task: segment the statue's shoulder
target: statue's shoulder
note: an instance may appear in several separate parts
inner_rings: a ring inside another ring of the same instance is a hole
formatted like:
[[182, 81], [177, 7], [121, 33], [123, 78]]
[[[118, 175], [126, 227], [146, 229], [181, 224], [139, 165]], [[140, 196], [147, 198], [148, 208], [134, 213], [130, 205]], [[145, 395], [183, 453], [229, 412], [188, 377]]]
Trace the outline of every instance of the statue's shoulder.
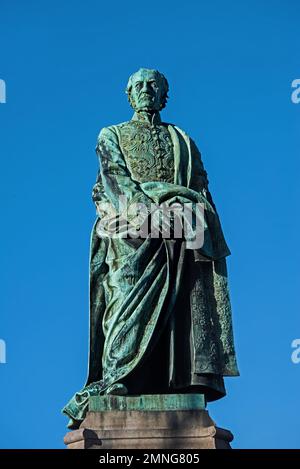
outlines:
[[98, 136], [98, 142], [101, 140], [111, 139], [115, 139], [119, 137], [123, 129], [129, 126], [131, 122], [132, 121], [127, 121], [114, 125], [112, 125], [105, 127], [102, 128]]
[[186, 143], [191, 149], [192, 152], [194, 152], [194, 150], [197, 154], [199, 151], [198, 147], [194, 139], [185, 131], [181, 128], [176, 125], [172, 124], [166, 124], [172, 126], [173, 128]]
[[184, 130], [178, 126], [174, 124], [170, 123], [168, 123], [164, 124], [170, 126], [185, 139], [190, 139], [189, 135]]

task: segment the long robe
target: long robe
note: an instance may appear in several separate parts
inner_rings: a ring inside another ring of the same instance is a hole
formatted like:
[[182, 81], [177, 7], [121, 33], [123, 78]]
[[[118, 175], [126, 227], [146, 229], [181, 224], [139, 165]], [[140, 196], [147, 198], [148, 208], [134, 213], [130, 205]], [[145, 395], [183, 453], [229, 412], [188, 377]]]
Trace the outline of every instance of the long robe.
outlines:
[[217, 212], [208, 189], [208, 183], [199, 152], [193, 141], [179, 128], [170, 124], [163, 124], [168, 131], [172, 142], [174, 177], [172, 182], [158, 181], [140, 181], [130, 168], [134, 168], [135, 160], [128, 160], [124, 146], [124, 136], [131, 128], [131, 122], [105, 128], [100, 133], [97, 149], [100, 161], [100, 169], [98, 181], [94, 188], [94, 200], [101, 210], [104, 202], [110, 203], [120, 215], [119, 195], [125, 196], [129, 206], [142, 202], [150, 214], [151, 203], [172, 202], [204, 204], [204, 241], [202, 247], [194, 249], [184, 240], [146, 238], [142, 241], [100, 236], [101, 215], [96, 221], [92, 232], [90, 252], [90, 326], [89, 371], [86, 386], [75, 395], [63, 410], [71, 419], [70, 428], [75, 428], [85, 416], [90, 395], [104, 394], [114, 383], [124, 383], [130, 394], [198, 391], [205, 393], [207, 400], [213, 400], [225, 395], [223, 376], [238, 376], [238, 372], [234, 348], [230, 301], [227, 281], [226, 258], [230, 253], [224, 238]]

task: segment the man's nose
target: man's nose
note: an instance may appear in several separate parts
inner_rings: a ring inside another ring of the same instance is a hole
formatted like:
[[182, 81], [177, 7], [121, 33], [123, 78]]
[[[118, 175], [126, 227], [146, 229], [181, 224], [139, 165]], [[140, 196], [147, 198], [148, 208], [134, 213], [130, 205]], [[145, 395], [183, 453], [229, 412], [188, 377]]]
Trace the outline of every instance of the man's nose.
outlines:
[[146, 81], [144, 81], [143, 84], [141, 91], [145, 93], [145, 92], [149, 92], [149, 83]]

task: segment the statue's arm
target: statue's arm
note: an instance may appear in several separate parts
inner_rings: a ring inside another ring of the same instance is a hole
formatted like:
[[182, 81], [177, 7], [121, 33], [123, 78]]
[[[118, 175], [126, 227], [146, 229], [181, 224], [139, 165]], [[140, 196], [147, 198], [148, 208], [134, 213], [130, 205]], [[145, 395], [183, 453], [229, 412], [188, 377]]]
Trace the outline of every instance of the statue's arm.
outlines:
[[121, 150], [119, 144], [118, 137], [115, 131], [111, 128], [107, 127], [102, 129], [99, 135], [96, 150], [99, 159], [100, 169], [98, 177], [102, 184], [104, 192], [117, 211], [119, 210], [119, 196], [125, 196], [128, 206], [131, 204], [143, 203], [147, 208], [147, 209], [150, 214], [152, 200], [143, 192], [139, 184], [133, 180], [127, 167]]
[[198, 192], [201, 192], [211, 205], [215, 208], [211, 194], [209, 190], [209, 182], [206, 170], [205, 170], [200, 151], [199, 150], [194, 141], [191, 138], [190, 141], [192, 156], [193, 161], [192, 166], [190, 188]]
[[97, 178], [96, 177], [96, 182], [93, 187], [92, 192], [92, 199], [94, 202], [95, 203], [102, 200], [104, 192], [104, 189], [101, 174], [100, 169], [98, 169]]

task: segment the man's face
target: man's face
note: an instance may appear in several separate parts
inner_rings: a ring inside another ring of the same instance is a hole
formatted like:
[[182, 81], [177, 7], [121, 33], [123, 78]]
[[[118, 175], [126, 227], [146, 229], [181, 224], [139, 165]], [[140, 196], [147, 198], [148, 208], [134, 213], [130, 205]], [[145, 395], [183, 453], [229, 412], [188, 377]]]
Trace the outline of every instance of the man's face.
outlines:
[[134, 76], [132, 82], [131, 99], [133, 107], [137, 111], [159, 111], [161, 103], [163, 90], [161, 82], [159, 78], [156, 74], [146, 71], [141, 72], [137, 72]]

